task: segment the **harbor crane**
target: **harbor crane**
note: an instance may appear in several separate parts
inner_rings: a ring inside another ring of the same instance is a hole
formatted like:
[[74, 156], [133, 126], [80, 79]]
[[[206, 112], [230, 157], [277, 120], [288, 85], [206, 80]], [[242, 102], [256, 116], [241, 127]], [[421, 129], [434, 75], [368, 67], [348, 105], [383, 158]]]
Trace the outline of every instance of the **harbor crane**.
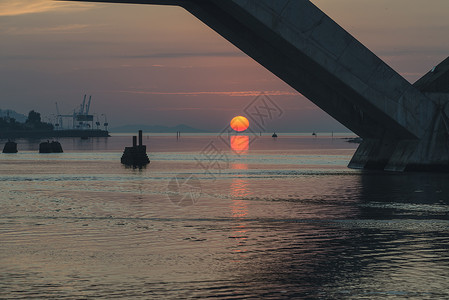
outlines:
[[72, 129], [89, 129], [93, 127], [94, 115], [89, 114], [92, 97], [93, 96], [89, 96], [87, 103], [86, 102], [87, 95], [84, 95], [83, 101], [79, 108], [78, 112], [74, 109], [73, 114], [67, 115], [60, 114], [58, 102], [55, 102], [57, 114], [57, 120], [55, 126], [58, 129], [62, 129], [63, 125], [63, 118], [72, 118]]

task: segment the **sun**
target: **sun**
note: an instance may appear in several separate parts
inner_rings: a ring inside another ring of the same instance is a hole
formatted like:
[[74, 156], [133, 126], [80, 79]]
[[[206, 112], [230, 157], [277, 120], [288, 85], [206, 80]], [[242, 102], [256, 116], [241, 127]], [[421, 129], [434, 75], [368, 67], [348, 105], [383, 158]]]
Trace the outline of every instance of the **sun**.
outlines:
[[247, 118], [242, 116], [237, 116], [233, 118], [230, 123], [231, 128], [238, 132], [241, 132], [246, 130], [249, 126], [249, 122]]

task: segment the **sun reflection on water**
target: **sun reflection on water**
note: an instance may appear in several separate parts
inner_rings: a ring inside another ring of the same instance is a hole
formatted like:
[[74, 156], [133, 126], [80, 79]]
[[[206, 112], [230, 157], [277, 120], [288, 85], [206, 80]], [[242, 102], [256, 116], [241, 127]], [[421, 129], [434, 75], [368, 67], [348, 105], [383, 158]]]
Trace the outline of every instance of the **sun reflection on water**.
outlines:
[[[248, 205], [247, 200], [242, 199], [250, 194], [248, 187], [248, 179], [239, 177], [241, 178], [233, 178], [230, 187], [230, 194], [232, 198], [230, 204], [231, 214], [232, 218], [238, 220], [232, 228], [229, 236], [235, 241], [235, 248], [231, 251], [238, 255], [234, 262], [238, 262], [246, 256], [247, 249], [246, 245], [249, 234], [246, 221], [238, 219], [242, 219], [248, 217]], [[249, 165], [242, 163], [235, 163], [231, 165], [231, 169], [238, 170], [247, 170]]]
[[236, 135], [230, 137], [230, 142], [231, 148], [235, 153], [240, 154], [245, 154], [248, 152], [249, 148], [249, 137], [244, 135]]

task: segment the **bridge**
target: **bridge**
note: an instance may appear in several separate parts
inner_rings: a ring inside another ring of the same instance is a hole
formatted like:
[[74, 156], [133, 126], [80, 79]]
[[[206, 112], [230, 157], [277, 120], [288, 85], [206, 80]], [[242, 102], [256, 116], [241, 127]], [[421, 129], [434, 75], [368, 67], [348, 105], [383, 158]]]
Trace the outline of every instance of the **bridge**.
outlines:
[[352, 168], [397, 171], [449, 171], [449, 63], [449, 57], [412, 85], [308, 0], [69, 0], [73, 1], [171, 5], [181, 6], [262, 65], [363, 139], [348, 166]]

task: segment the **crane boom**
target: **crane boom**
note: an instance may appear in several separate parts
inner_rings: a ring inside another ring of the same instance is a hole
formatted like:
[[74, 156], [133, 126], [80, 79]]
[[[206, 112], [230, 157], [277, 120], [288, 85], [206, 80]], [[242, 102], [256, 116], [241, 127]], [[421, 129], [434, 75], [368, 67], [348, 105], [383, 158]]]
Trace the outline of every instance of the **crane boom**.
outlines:
[[59, 117], [60, 114], [58, 104], [59, 103], [55, 102], [57, 114]]
[[84, 95], [83, 103], [82, 104], [80, 110], [80, 114], [84, 114], [84, 112], [86, 97], [88, 95]]
[[91, 97], [92, 97], [90, 94], [89, 99], [86, 110], [85, 114], [88, 115], [89, 113], [91, 101]]

